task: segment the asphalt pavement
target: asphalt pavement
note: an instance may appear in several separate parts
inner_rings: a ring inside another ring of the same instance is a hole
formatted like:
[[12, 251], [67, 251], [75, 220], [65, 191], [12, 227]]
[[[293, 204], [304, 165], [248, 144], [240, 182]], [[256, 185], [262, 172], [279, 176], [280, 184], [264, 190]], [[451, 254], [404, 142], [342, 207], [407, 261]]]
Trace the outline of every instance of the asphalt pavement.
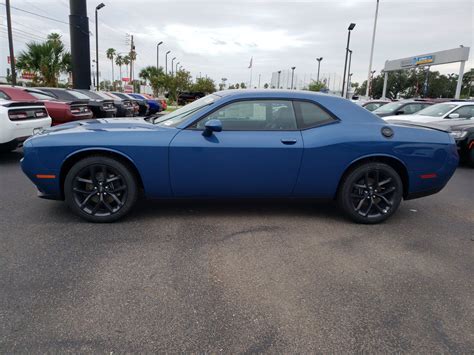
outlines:
[[90, 224], [73, 215], [64, 203], [38, 199], [33, 185], [22, 173], [19, 166], [21, 151], [0, 155], [0, 353], [117, 352], [153, 352], [298, 353], [373, 352], [474, 353], [474, 169], [461, 167], [444, 190], [436, 195], [403, 203], [395, 216], [384, 224], [371, 226], [354, 224], [342, 217], [334, 204], [306, 201], [142, 201], [127, 219], [113, 224]]

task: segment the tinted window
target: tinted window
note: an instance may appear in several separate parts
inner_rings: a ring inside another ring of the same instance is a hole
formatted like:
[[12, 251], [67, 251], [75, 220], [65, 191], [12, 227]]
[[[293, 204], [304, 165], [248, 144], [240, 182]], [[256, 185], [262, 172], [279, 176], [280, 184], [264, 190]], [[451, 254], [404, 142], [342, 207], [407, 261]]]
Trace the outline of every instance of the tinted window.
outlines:
[[465, 105], [467, 106], [463, 106], [453, 112], [459, 114], [459, 118], [465, 118], [465, 119], [469, 118], [474, 117], [474, 105]]
[[378, 108], [382, 106], [384, 104], [382, 103], [371, 103], [367, 104], [363, 107], [369, 111], [373, 111]]
[[301, 118], [300, 128], [307, 128], [316, 126], [334, 121], [334, 118], [320, 107], [318, 105], [308, 102], [295, 102], [295, 107]]
[[207, 121], [213, 119], [219, 119], [222, 123], [223, 130], [244, 130], [248, 131], [271, 130], [297, 130], [296, 120], [293, 108], [292, 102], [283, 100], [256, 100], [254, 101], [242, 101], [229, 104], [217, 110], [197, 123], [193, 128], [203, 129]]
[[417, 113], [419, 115], [425, 116], [440, 117], [444, 115], [451, 110], [457, 106], [459, 105], [455, 104], [451, 104], [439, 103], [441, 104], [436, 104], [428, 107], [422, 110]]
[[394, 112], [400, 108], [403, 104], [402, 102], [393, 102], [382, 106], [373, 111], [375, 113], [390, 113]]

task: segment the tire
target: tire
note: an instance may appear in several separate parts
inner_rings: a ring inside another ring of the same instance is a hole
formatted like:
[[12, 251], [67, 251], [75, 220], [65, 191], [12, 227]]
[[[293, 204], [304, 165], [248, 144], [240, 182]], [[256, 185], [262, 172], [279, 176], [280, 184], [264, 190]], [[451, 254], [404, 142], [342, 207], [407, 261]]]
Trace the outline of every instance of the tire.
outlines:
[[99, 223], [107, 223], [115, 221], [125, 216], [132, 208], [136, 202], [138, 195], [138, 185], [135, 176], [125, 164], [113, 158], [98, 155], [85, 158], [74, 164], [67, 174], [64, 185], [65, 200], [73, 212], [87, 221]]
[[358, 223], [367, 224], [374, 224], [382, 222], [386, 220], [395, 213], [401, 202], [403, 194], [403, 184], [399, 175], [391, 166], [381, 163], [366, 163], [355, 168], [347, 173], [343, 179], [337, 197], [339, 207], [343, 210], [347, 217]]
[[474, 168], [474, 145], [469, 151], [468, 149], [468, 155], [467, 153], [468, 160], [467, 158], [468, 162], [468, 165], [472, 168]]

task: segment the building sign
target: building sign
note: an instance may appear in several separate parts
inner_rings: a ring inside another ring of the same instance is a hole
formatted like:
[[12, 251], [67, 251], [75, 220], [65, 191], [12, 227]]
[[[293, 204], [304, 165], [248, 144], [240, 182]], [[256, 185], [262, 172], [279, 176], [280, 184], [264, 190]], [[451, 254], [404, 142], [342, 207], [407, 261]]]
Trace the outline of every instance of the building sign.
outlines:
[[414, 65], [422, 65], [432, 63], [434, 62], [434, 55], [428, 55], [424, 56], [418, 57], [413, 58]]
[[123, 77], [122, 80], [124, 82], [129, 82], [130, 80], [130, 78], [128, 77]]
[[133, 93], [133, 86], [131, 85], [124, 85], [124, 93]]
[[34, 79], [35, 75], [34, 73], [28, 72], [22, 72], [21, 77], [21, 78], [26, 80], [30, 80]]

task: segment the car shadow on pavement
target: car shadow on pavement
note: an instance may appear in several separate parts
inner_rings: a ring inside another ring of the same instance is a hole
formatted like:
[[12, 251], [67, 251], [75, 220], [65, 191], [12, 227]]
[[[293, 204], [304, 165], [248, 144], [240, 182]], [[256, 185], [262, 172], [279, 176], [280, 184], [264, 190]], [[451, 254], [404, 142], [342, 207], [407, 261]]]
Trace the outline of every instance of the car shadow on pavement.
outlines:
[[19, 164], [23, 156], [22, 152], [18, 150], [16, 150], [16, 151], [4, 153], [0, 152], [0, 166], [7, 165], [12, 165]]

